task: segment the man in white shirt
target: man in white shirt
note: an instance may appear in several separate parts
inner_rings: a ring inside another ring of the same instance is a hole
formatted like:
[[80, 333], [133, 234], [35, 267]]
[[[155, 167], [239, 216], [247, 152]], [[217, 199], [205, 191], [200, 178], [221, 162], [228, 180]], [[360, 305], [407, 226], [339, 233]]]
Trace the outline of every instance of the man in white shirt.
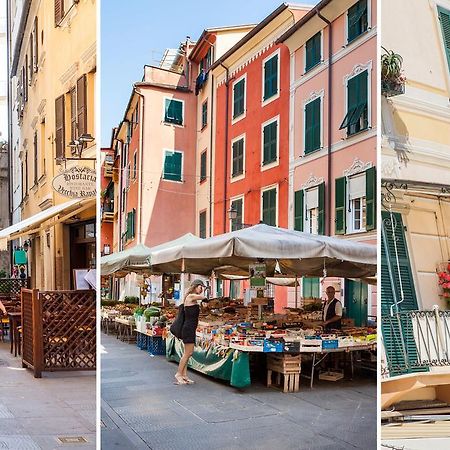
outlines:
[[328, 331], [332, 329], [341, 329], [342, 309], [342, 303], [335, 298], [335, 290], [333, 286], [328, 286], [326, 290], [327, 300], [324, 306], [323, 311], [323, 324], [324, 330]]

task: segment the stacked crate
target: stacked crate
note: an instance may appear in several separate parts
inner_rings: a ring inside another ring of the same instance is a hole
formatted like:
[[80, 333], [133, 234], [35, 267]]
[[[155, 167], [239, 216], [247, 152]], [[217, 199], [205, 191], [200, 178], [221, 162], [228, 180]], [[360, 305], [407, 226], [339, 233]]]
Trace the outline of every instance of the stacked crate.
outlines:
[[[301, 356], [283, 353], [281, 354], [273, 354], [267, 355], [267, 386], [269, 387], [273, 386], [281, 388], [281, 379], [283, 376], [283, 392], [298, 392], [299, 390], [301, 367]], [[276, 384], [272, 381], [273, 371], [276, 375]]]

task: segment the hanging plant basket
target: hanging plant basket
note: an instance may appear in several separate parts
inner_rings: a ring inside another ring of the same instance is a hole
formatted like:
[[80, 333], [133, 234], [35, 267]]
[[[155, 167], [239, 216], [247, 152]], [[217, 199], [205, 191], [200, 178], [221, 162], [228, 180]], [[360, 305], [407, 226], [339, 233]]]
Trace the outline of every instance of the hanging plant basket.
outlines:
[[403, 73], [402, 66], [403, 60], [402, 56], [391, 50], [388, 50], [383, 47], [384, 53], [381, 57], [381, 91], [384, 96], [389, 97], [404, 94], [406, 78]]

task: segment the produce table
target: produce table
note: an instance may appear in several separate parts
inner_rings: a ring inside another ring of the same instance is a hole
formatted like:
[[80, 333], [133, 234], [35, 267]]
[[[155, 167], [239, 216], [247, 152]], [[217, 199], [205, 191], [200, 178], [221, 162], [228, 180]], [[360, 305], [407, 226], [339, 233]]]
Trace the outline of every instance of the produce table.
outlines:
[[[196, 345], [192, 356], [189, 361], [188, 366], [197, 371], [210, 376], [230, 382], [231, 387], [244, 388], [251, 384], [250, 374], [249, 353], [229, 348], [224, 348], [220, 350], [217, 346], [212, 345], [204, 348]], [[169, 334], [166, 340], [166, 356], [168, 360], [179, 362], [182, 352], [182, 342]]]
[[117, 339], [129, 342], [135, 339], [134, 331], [135, 327], [135, 323], [134, 318], [132, 320], [128, 319], [124, 319], [116, 316], [115, 321], [118, 330]]

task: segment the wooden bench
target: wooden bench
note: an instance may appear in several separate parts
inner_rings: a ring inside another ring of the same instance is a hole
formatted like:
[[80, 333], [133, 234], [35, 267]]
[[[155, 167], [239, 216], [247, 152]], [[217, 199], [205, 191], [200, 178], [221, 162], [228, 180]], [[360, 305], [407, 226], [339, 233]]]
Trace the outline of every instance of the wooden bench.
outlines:
[[[276, 387], [281, 389], [281, 378], [283, 375], [283, 392], [299, 392], [301, 365], [301, 359], [300, 355], [280, 354], [271, 354], [267, 356], [267, 387]], [[276, 372], [276, 384], [272, 381], [273, 372]]]

